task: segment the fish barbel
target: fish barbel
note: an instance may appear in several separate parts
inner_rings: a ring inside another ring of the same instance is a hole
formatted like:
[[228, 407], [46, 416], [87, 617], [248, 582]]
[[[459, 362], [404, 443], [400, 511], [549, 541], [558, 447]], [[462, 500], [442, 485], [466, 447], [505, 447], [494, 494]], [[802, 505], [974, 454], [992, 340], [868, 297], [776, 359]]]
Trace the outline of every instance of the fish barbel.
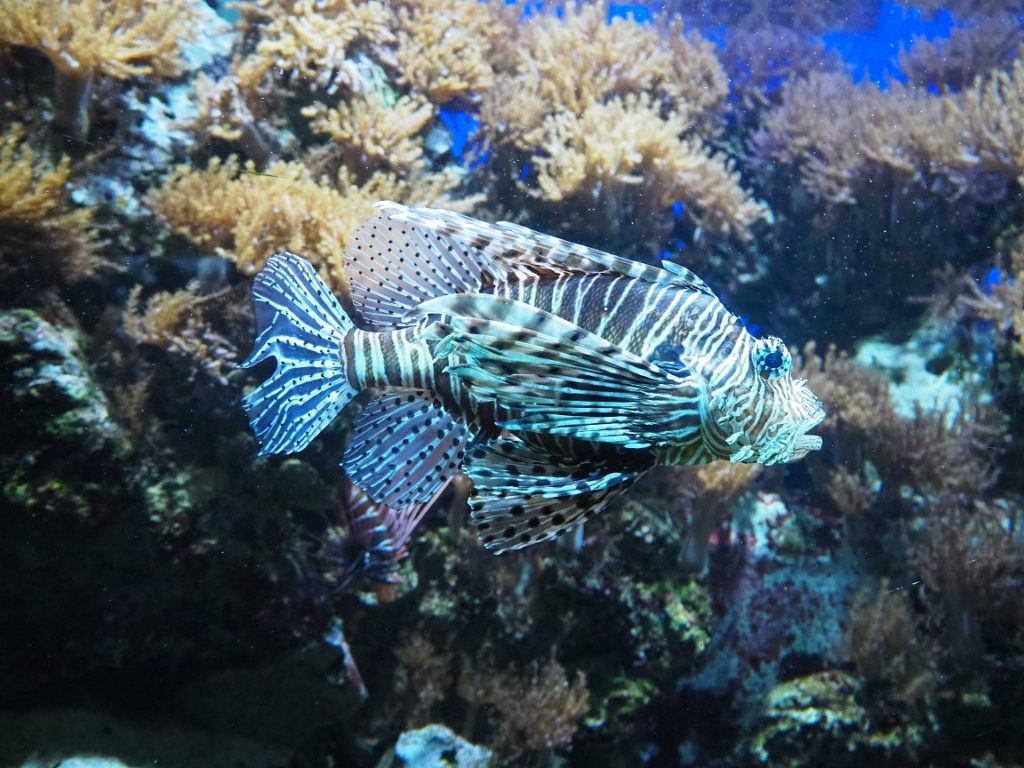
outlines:
[[778, 338], [755, 339], [696, 274], [671, 262], [655, 268], [504, 222], [490, 224], [449, 212], [379, 202], [375, 213], [354, 232], [345, 252], [345, 267], [353, 310], [350, 316], [307, 261], [289, 252], [272, 256], [254, 281], [258, 334], [245, 368], [276, 357], [276, 370], [243, 400], [263, 454], [301, 451], [364, 389], [376, 394], [359, 415], [341, 465], [374, 502], [402, 509], [428, 504], [450, 478], [462, 472], [471, 479], [470, 518], [485, 546], [496, 553], [517, 549], [563, 534], [602, 509], [653, 465], [699, 464], [717, 460], [771, 464], [794, 461], [821, 447], [821, 439], [807, 433], [825, 417], [824, 409], [804, 381], [791, 378], [791, 354]]

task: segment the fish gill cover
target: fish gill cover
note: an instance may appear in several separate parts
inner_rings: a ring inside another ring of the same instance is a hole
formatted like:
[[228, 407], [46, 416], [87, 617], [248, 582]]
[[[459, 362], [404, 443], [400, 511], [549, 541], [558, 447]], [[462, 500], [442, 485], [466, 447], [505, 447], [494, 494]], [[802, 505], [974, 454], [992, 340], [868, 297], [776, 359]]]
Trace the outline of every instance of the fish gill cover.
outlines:
[[[277, 765], [859, 765], [1019, 765], [1020, 664], [1024, 663], [1024, 476], [1024, 73], [1020, 3], [959, 0], [940, 3], [679, 0], [655, 5], [347, 0], [0, 0], [0, 372], [6, 429], [0, 471], [0, 758], [5, 765], [70, 762]], [[737, 417], [706, 418], [742, 400], [769, 421], [779, 414], [724, 371], [753, 373], [764, 386], [803, 379], [824, 410], [803, 406], [779, 454], [746, 439]], [[698, 432], [732, 459], [687, 466], [661, 459]], [[398, 219], [425, 248], [389, 253], [366, 225]], [[342, 354], [371, 363], [341, 388], [292, 373], [342, 365]], [[390, 390], [347, 398], [391, 371], [418, 384], [412, 405]], [[434, 475], [395, 472], [426, 433]], [[631, 327], [665, 331], [673, 344], [616, 348]], [[716, 321], [687, 348], [687, 312], [698, 301]], [[708, 368], [699, 355], [741, 347], [742, 367]], [[406, 326], [399, 356], [372, 341], [385, 325]], [[293, 381], [283, 411], [260, 409], [279, 381]], [[445, 277], [420, 280], [402, 264], [412, 254]], [[297, 310], [313, 310], [312, 338], [292, 333]], [[573, 482], [571, 510], [545, 510]], [[569, 302], [591, 283], [603, 301]], [[453, 399], [477, 410], [453, 420]]]

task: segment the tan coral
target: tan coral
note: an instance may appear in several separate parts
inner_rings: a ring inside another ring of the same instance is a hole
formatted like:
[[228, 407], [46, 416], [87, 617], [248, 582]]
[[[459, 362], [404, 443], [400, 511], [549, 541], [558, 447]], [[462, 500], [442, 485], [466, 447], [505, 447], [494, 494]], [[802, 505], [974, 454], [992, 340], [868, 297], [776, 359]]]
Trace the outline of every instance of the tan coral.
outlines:
[[991, 287], [989, 291], [982, 291], [974, 280], [969, 278], [964, 281], [964, 292], [953, 301], [972, 314], [993, 324], [1002, 333], [1012, 334], [1013, 348], [1018, 355], [1024, 357], [1024, 238], [1018, 238], [1011, 246], [1009, 255], [1002, 265], [1003, 279]]
[[[866, 195], [885, 196], [888, 186], [878, 182], [887, 178], [904, 187], [914, 184], [929, 191], [935, 180], [944, 180], [945, 194], [972, 195], [989, 202], [1013, 183], [1021, 185], [1024, 163], [1024, 62], [1016, 61], [1011, 70], [991, 73], [963, 92], [938, 94], [894, 83], [885, 92], [871, 84], [855, 84], [842, 73], [814, 73], [785, 85], [780, 105], [767, 115], [749, 144], [754, 162], [780, 161], [798, 167], [804, 186], [816, 197], [829, 204], [854, 204]], [[993, 178], [1002, 180], [1004, 189], [993, 194]]]
[[536, 158], [538, 195], [554, 203], [577, 197], [591, 205], [608, 197], [629, 194], [644, 201], [648, 216], [680, 199], [692, 205], [698, 222], [713, 232], [730, 233], [743, 239], [754, 222], [766, 214], [763, 207], [751, 199], [726, 161], [709, 153], [698, 140], [683, 138], [690, 125], [684, 116], [674, 114], [663, 119], [657, 106], [647, 96], [629, 97], [589, 105], [580, 116], [565, 111], [547, 118], [540, 128], [545, 154]]
[[1013, 16], [1004, 13], [967, 20], [955, 26], [949, 37], [932, 40], [922, 37], [915, 38], [909, 49], [899, 52], [899, 67], [911, 83], [924, 87], [929, 86], [962, 90], [971, 86], [977, 77], [1004, 66], [1007, 61], [1012, 61], [1024, 37], [1024, 31]]
[[251, 92], [268, 88], [266, 81], [274, 71], [294, 80], [307, 80], [330, 93], [360, 80], [352, 54], [361, 46], [371, 46], [394, 42], [391, 13], [385, 4], [374, 0], [283, 0], [279, 2], [260, 2], [247, 12], [253, 32], [259, 36], [255, 51], [239, 62], [235, 70], [241, 89]]
[[849, 621], [843, 635], [842, 651], [855, 665], [860, 676], [871, 681], [884, 681], [893, 685], [898, 699], [912, 701], [929, 692], [936, 684], [931, 658], [931, 648], [924, 642], [912, 612], [909, 598], [904, 590], [890, 588], [888, 580], [883, 580], [875, 591], [866, 586], [858, 592], [851, 607]]
[[240, 87], [238, 78], [232, 73], [216, 80], [201, 71], [194, 80], [196, 114], [190, 120], [181, 122], [180, 126], [197, 134], [238, 144], [246, 156], [254, 161], [258, 169], [263, 169], [269, 163], [274, 151], [253, 105], [266, 103], [261, 99], [254, 99]]
[[584, 673], [578, 672], [571, 682], [564, 669], [555, 659], [542, 663], [535, 661], [520, 669], [512, 667], [497, 672], [489, 662], [482, 664], [464, 657], [457, 689], [461, 697], [473, 707], [491, 705], [500, 717], [501, 724], [496, 738], [498, 750], [510, 757], [518, 757], [528, 753], [541, 753], [570, 744], [589, 708], [589, 694]]
[[285, 249], [301, 253], [311, 260], [340, 290], [344, 285], [342, 257], [346, 237], [369, 212], [372, 201], [362, 196], [357, 188], [346, 190], [346, 195], [317, 181], [301, 163], [272, 163], [264, 173], [258, 173], [253, 165], [242, 166], [233, 156], [226, 161], [213, 160], [204, 171], [185, 165], [175, 170], [165, 184], [150, 194], [150, 203], [171, 228], [201, 246], [210, 247], [231, 260], [245, 273], [254, 275], [274, 252]]
[[365, 173], [384, 168], [400, 172], [409, 171], [417, 165], [422, 155], [422, 142], [417, 138], [433, 116], [433, 107], [427, 102], [412, 96], [403, 96], [388, 105], [378, 93], [356, 95], [331, 109], [319, 102], [301, 110], [314, 131], [327, 134], [337, 143], [349, 168]]
[[185, 0], [0, 0], [0, 43], [9, 46], [23, 46], [36, 49], [48, 57], [54, 66], [57, 84], [55, 114], [57, 124], [78, 138], [84, 138], [88, 131], [88, 108], [95, 75], [104, 75], [118, 79], [149, 76], [167, 77], [183, 71], [180, 41], [193, 35], [194, 7]]
[[[562, 219], [588, 221], [588, 229], [595, 234], [591, 221], [623, 222], [649, 220], [677, 201], [686, 202], [688, 213], [704, 233], [748, 239], [751, 225], [768, 215], [765, 207], [753, 200], [730, 163], [708, 146], [716, 131], [715, 116], [727, 93], [727, 79], [710, 43], [697, 36], [686, 36], [679, 21], [647, 25], [620, 18], [607, 22], [607, 3], [569, 5], [562, 16], [542, 12], [521, 24], [505, 39], [495, 43], [499, 81], [483, 99], [480, 117], [501, 161], [529, 162], [537, 173], [519, 184], [529, 195], [559, 209]], [[645, 231], [652, 244], [658, 237], [657, 230]]]
[[497, 43], [497, 55], [510, 62], [501, 73], [507, 84], [489, 98], [485, 110], [492, 115], [503, 114], [507, 120], [497, 120], [515, 128], [508, 138], [522, 148], [536, 144], [536, 130], [546, 113], [535, 108], [521, 109], [520, 98], [545, 105], [547, 113], [558, 111], [580, 115], [586, 107], [626, 94], [646, 94], [666, 101], [678, 111], [694, 114], [719, 107], [727, 92], [727, 78], [709, 43], [698, 37], [685, 37], [679, 23], [670, 24], [668, 31], [618, 18], [607, 24], [607, 5], [601, 2], [593, 5], [576, 4], [566, 9], [563, 19], [547, 13], [535, 16]]
[[150, 192], [149, 202], [170, 228], [202, 247], [209, 248], [232, 260], [245, 274], [255, 274], [275, 251], [286, 249], [301, 253], [316, 265], [337, 291], [345, 290], [343, 258], [347, 236], [371, 213], [373, 203], [380, 199], [393, 199], [415, 204], [440, 204], [464, 211], [476, 201], [472, 198], [456, 202], [447, 196], [460, 180], [451, 174], [430, 174], [402, 179], [382, 172], [359, 184], [344, 170], [334, 185], [325, 177], [317, 178], [301, 163], [278, 161], [259, 173], [251, 162], [243, 165], [233, 156], [224, 161], [215, 158], [204, 171], [184, 164], [176, 169], [162, 186]]
[[11, 273], [22, 273], [33, 270], [47, 273], [51, 280], [57, 274], [70, 281], [78, 280], [94, 271], [100, 265], [96, 255], [97, 238], [92, 223], [92, 209], [76, 208], [69, 203], [67, 186], [71, 175], [71, 161], [65, 156], [55, 165], [50, 163], [28, 143], [24, 126], [15, 123], [0, 135], [0, 231], [0, 269], [9, 280]]
[[475, 101], [494, 84], [494, 71], [491, 61], [492, 39], [502, 31], [491, 3], [482, 3], [475, 0], [426, 0], [400, 5], [397, 10], [398, 26], [396, 60], [405, 81], [437, 106], [455, 99]]
[[140, 301], [142, 286], [136, 286], [130, 293], [124, 309], [122, 323], [126, 333], [139, 344], [146, 344], [173, 351], [195, 360], [211, 375], [224, 384], [225, 375], [238, 359], [238, 353], [231, 343], [213, 330], [203, 314], [205, 306], [223, 297], [218, 294], [201, 296], [195, 284], [178, 291], [157, 293], [150, 297], [143, 308]]

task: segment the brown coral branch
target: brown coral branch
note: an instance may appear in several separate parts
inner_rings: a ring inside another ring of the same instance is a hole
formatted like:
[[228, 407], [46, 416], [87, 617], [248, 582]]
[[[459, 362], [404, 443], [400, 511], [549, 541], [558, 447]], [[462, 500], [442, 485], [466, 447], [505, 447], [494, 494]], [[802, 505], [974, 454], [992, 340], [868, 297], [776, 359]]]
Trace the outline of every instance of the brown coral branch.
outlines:
[[89, 129], [89, 102], [95, 76], [104, 75], [117, 79], [151, 76], [165, 77], [180, 73], [184, 67], [178, 41], [192, 36], [193, 10], [188, 0], [82, 0], [76, 3], [65, 0], [0, 0], [0, 44], [36, 48], [50, 60], [56, 72], [55, 125], [84, 141]]
[[0, 138], [0, 268], [8, 279], [15, 273], [24, 275], [27, 270], [47, 275], [50, 280], [57, 274], [72, 283], [95, 271], [100, 263], [96, 256], [98, 240], [92, 221], [92, 209], [71, 207], [68, 198], [67, 187], [71, 174], [71, 160], [65, 156], [55, 165], [51, 164], [29, 144], [24, 126], [14, 123]]

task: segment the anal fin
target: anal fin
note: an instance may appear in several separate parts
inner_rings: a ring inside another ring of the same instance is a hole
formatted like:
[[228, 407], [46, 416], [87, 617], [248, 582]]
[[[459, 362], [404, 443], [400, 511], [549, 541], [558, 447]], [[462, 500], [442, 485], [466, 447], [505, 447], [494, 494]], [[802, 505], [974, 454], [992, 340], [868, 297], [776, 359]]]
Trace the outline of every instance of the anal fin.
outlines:
[[441, 400], [428, 392], [420, 390], [399, 390], [386, 393], [369, 403], [360, 414], [341, 465], [350, 476], [374, 502], [399, 508], [429, 502], [450, 477], [459, 472], [473, 434], [464, 420], [446, 410]]

